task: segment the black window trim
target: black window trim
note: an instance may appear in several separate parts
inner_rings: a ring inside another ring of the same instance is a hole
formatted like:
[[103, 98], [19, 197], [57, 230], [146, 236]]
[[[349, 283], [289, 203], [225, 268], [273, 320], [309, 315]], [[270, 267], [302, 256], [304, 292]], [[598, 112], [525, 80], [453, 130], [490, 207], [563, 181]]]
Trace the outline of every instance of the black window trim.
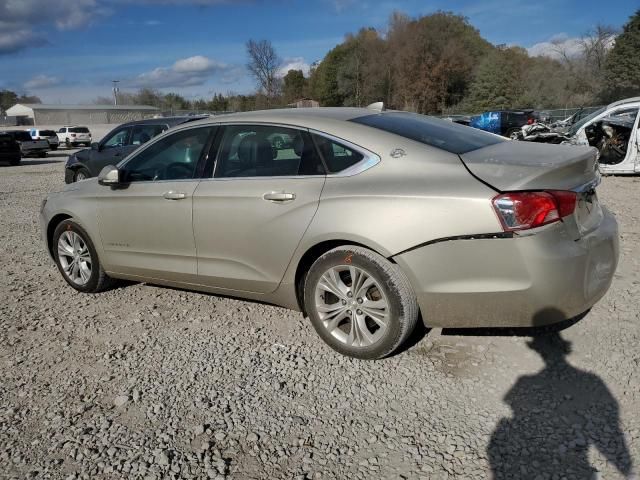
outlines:
[[[211, 147], [215, 147], [215, 152], [210, 152], [208, 157], [212, 157], [213, 169], [210, 176], [203, 177], [201, 181], [231, 181], [240, 179], [245, 180], [276, 179], [332, 178], [350, 177], [361, 173], [373, 167], [382, 161], [379, 155], [361, 146], [347, 140], [319, 130], [302, 126], [275, 122], [244, 121], [217, 122], [215, 125], [221, 127], [218, 133], [216, 141]], [[279, 127], [303, 131], [320, 136], [324, 137], [328, 139], [355, 151], [363, 155], [363, 159], [351, 166], [341, 171], [331, 173], [328, 169], [325, 161], [321, 153], [318, 149], [312, 135], [311, 136], [315, 149], [321, 160], [326, 174], [310, 175], [263, 176], [241, 177], [215, 177], [215, 172], [218, 162], [223, 135], [225, 128], [229, 126], [241, 126], [243, 125], [270, 126]], [[205, 173], [211, 165], [209, 165], [204, 170]], [[214, 153], [213, 157], [210, 153]]]

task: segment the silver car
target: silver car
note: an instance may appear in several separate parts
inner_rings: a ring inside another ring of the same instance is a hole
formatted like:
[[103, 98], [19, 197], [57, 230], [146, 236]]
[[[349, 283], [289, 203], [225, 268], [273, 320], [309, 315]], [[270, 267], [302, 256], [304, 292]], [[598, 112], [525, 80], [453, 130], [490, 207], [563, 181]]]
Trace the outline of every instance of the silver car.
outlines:
[[178, 126], [153, 139], [115, 166], [106, 166], [99, 177], [68, 185], [61, 192], [50, 194], [42, 204], [41, 221], [44, 240], [64, 279], [79, 292], [97, 292], [109, 287], [114, 279], [136, 280], [268, 302], [305, 312], [321, 338], [339, 353], [371, 360], [389, 355], [408, 338], [420, 318], [429, 327], [533, 326], [557, 322], [584, 313], [604, 295], [610, 285], [618, 260], [618, 230], [615, 218], [599, 203], [595, 190], [600, 178], [594, 148], [515, 142], [462, 125], [411, 113], [351, 108], [318, 108], [277, 110], [227, 115]]

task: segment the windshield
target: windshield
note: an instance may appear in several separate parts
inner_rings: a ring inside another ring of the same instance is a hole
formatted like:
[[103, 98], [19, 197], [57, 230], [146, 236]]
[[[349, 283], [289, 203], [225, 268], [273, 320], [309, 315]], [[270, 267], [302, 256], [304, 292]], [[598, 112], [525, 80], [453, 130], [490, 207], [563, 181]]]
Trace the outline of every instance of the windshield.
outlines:
[[71, 127], [73, 128], [69, 128], [69, 132], [76, 133], [89, 133], [89, 129], [86, 127]]
[[587, 116], [583, 118], [571, 126], [569, 130], [569, 136], [575, 135], [580, 128], [587, 123], [605, 111], [607, 107], [606, 106], [599, 109]]
[[40, 132], [40, 136], [44, 136], [48, 137], [52, 136], [56, 136], [56, 134], [54, 131], [50, 130], [41, 130]]
[[444, 150], [451, 153], [462, 154], [507, 140], [498, 136], [477, 129], [452, 122], [423, 115], [405, 112], [388, 112], [379, 114], [374, 114], [352, 119], [351, 121], [396, 134], [415, 141]]

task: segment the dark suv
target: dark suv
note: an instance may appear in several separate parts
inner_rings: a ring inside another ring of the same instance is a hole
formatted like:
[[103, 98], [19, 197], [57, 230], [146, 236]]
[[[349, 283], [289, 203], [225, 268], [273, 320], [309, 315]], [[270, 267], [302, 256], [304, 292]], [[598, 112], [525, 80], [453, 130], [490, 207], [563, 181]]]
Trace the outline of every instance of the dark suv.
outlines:
[[69, 156], [65, 168], [65, 182], [70, 183], [88, 178], [97, 176], [104, 166], [111, 164], [115, 165], [140, 146], [159, 134], [176, 125], [201, 119], [201, 116], [185, 116], [183, 117], [171, 117], [134, 121], [120, 125], [107, 134], [100, 142], [92, 143], [90, 149], [83, 149]]
[[21, 161], [21, 152], [19, 143], [15, 140], [13, 136], [6, 132], [0, 132], [0, 162], [7, 162], [11, 165], [19, 165]]

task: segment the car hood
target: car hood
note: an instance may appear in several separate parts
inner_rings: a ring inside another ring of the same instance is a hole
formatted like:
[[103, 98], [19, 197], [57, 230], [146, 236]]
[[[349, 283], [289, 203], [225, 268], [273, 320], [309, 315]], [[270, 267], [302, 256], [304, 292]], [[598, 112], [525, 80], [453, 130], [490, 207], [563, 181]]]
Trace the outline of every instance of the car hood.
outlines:
[[597, 151], [595, 148], [570, 145], [554, 145], [516, 141], [499, 143], [460, 155], [461, 159], [470, 172], [476, 177], [499, 191], [552, 189], [571, 190], [593, 182], [598, 175]]

